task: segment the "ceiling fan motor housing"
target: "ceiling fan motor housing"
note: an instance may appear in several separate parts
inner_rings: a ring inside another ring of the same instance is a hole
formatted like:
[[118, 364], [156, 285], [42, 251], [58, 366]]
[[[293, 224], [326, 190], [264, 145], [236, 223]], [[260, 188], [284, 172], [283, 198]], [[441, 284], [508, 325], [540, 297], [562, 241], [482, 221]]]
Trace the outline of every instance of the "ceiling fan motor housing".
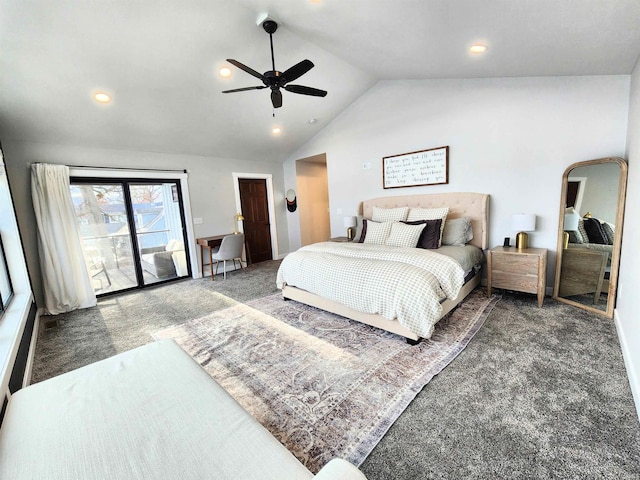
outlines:
[[276, 32], [278, 25], [275, 21], [271, 20], [265, 20], [262, 25], [264, 30], [270, 35]]

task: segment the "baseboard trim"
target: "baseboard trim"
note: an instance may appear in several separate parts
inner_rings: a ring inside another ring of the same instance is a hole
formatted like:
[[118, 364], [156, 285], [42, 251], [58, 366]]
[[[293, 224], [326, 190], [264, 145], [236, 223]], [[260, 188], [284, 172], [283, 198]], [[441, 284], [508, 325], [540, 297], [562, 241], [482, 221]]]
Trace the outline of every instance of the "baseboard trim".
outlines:
[[614, 320], [616, 327], [626, 370], [636, 409], [637, 416], [640, 422], [640, 379], [635, 367], [631, 361], [631, 353], [628, 346], [625, 333], [619, 315], [618, 310], [614, 308]]

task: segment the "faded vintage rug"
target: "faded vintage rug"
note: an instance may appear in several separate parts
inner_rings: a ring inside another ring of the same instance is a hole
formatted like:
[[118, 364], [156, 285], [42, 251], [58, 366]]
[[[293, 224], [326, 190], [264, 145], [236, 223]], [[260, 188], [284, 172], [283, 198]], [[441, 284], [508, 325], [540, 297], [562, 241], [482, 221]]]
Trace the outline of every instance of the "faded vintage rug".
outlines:
[[460, 306], [437, 324], [432, 338], [411, 347], [399, 336], [293, 301], [286, 301], [278, 294], [235, 306], [155, 333], [154, 339], [173, 338], [197, 361], [249, 412], [283, 444], [314, 474], [333, 457], [341, 457], [359, 466], [398, 417], [424, 386], [462, 351], [481, 326], [500, 296], [487, 297], [483, 290], [476, 289]]

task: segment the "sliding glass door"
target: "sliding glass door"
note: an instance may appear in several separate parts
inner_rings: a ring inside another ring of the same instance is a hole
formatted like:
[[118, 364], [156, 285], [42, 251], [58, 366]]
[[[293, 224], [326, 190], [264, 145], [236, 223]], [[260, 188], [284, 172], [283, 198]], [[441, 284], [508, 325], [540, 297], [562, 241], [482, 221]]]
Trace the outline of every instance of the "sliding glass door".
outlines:
[[185, 239], [184, 219], [179, 181], [147, 181], [103, 179], [72, 179], [71, 191], [84, 249], [85, 260], [96, 294], [100, 295], [137, 288], [190, 276], [190, 269], [187, 261], [188, 255]]

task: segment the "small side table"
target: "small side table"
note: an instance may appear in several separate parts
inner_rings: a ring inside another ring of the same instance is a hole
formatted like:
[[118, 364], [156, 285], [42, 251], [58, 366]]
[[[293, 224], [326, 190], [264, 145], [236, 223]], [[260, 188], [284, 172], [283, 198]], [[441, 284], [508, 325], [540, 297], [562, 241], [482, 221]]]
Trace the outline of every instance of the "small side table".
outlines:
[[348, 239], [348, 237], [343, 236], [341, 237], [334, 237], [329, 239], [330, 242], [348, 242], [352, 241]]
[[545, 293], [546, 279], [547, 249], [537, 248], [520, 249], [513, 247], [506, 247], [498, 246], [488, 251], [487, 266], [487, 293], [490, 297], [492, 288], [498, 288], [528, 293], [537, 293], [538, 306], [542, 307]]

